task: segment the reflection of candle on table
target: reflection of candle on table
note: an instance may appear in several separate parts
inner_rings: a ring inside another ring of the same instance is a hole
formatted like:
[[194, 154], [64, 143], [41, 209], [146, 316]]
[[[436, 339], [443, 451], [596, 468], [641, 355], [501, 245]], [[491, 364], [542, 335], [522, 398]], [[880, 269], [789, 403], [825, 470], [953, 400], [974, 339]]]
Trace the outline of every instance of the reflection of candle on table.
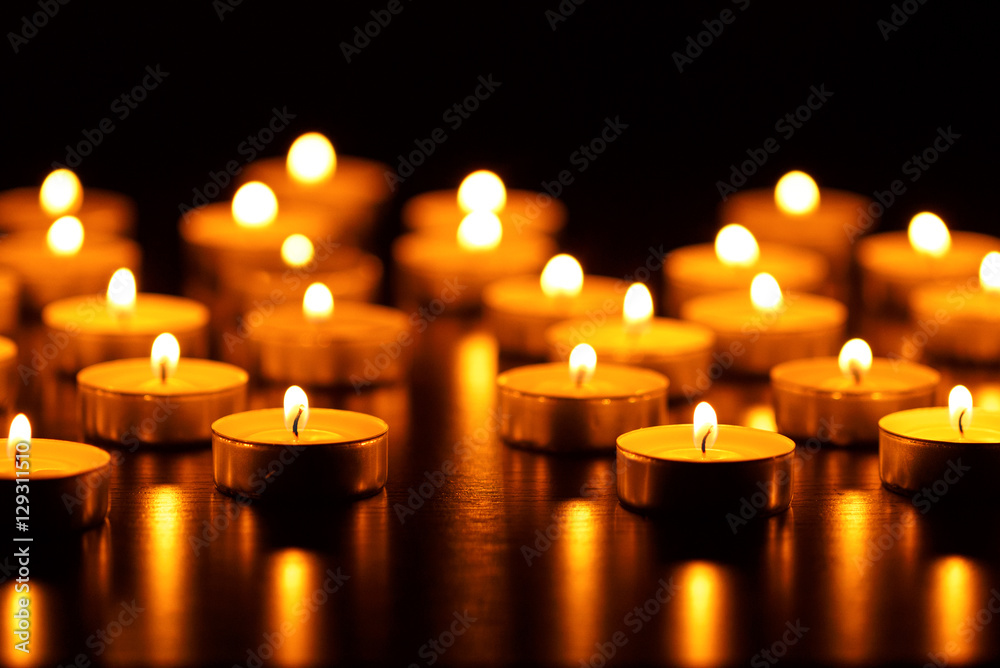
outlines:
[[878, 420], [885, 415], [905, 409], [930, 406], [941, 376], [931, 368], [903, 360], [873, 359], [870, 347], [862, 339], [853, 339], [844, 344], [838, 357], [822, 357], [794, 360], [777, 365], [770, 371], [777, 430], [799, 440], [814, 438], [837, 445], [872, 445], [878, 440]]
[[165, 295], [143, 293], [137, 295], [134, 276], [125, 268], [115, 272], [108, 284], [106, 296], [92, 295], [62, 299], [49, 304], [42, 312], [42, 320], [50, 331], [53, 341], [60, 341], [63, 348], [54, 361], [60, 370], [74, 373], [84, 367], [104, 361], [133, 357], [145, 357], [157, 335], [168, 329], [175, 334], [184, 350], [191, 356], [203, 357], [208, 355], [207, 326], [210, 313], [204, 305], [189, 299]]
[[217, 361], [180, 357], [180, 348], [176, 338], [169, 334], [162, 334], [154, 340], [149, 358], [120, 359], [86, 367], [77, 374], [82, 428], [85, 440], [120, 444], [175, 445], [208, 442], [211, 438], [211, 424], [215, 419], [245, 409], [248, 375], [243, 369]]
[[562, 203], [546, 194], [523, 190], [508, 190], [496, 174], [487, 170], [478, 170], [468, 175], [457, 190], [443, 190], [427, 192], [412, 198], [405, 203], [402, 212], [402, 219], [405, 226], [416, 231], [453, 233], [466, 214], [474, 210], [489, 210], [496, 214], [505, 228], [519, 232], [526, 230], [536, 234], [555, 234], [565, 225], [566, 209]]
[[948, 407], [917, 408], [888, 414], [879, 420], [879, 448], [880, 476], [885, 486], [892, 491], [911, 497], [919, 511], [943, 498], [950, 500], [969, 498], [994, 500], [1000, 465], [1000, 412], [973, 407], [972, 397], [967, 388], [960, 385], [951, 390]]
[[1000, 238], [969, 232], [950, 232], [944, 222], [934, 214], [923, 211], [912, 218], [907, 232], [887, 232], [864, 238], [858, 242], [857, 259], [861, 274], [862, 296], [864, 307], [872, 313], [890, 312], [903, 313], [907, 307], [911, 292], [918, 286], [939, 281], [946, 281], [954, 284], [975, 278], [983, 256], [990, 251], [1000, 251]]
[[709, 515], [718, 513], [720, 520], [732, 513], [740, 523], [741, 504], [746, 503], [764, 516], [786, 510], [791, 502], [792, 467], [795, 445], [789, 438], [772, 432], [730, 425], [718, 425], [714, 409], [704, 401], [696, 407], [693, 424], [654, 426], [621, 434], [617, 440], [617, 486], [619, 499], [626, 508], [645, 513], [682, 511]]
[[668, 254], [664, 264], [664, 276], [666, 283], [666, 306], [669, 314], [677, 314], [684, 302], [701, 295], [747, 288], [755, 275], [766, 272], [772, 275], [787, 289], [804, 292], [818, 292], [822, 290], [828, 274], [828, 263], [820, 254], [800, 248], [772, 243], [759, 244], [751, 233], [741, 225], [731, 224], [720, 229], [714, 244], [701, 244], [680, 248]]
[[593, 347], [581, 343], [570, 355], [568, 363], [553, 363], [525, 366], [509, 370], [497, 376], [498, 411], [501, 415], [500, 437], [511, 445], [533, 449], [563, 452], [583, 452], [610, 449], [620, 433], [641, 427], [664, 423], [667, 418], [667, 378], [655, 371], [621, 365], [598, 363]]
[[24, 414], [18, 414], [12, 422], [6, 448], [6, 460], [0, 468], [0, 493], [13, 502], [19, 495], [25, 495], [29, 500], [16, 506], [25, 506], [27, 511], [23, 515], [11, 506], [12, 521], [23, 521], [27, 526], [21, 536], [85, 530], [103, 523], [109, 508], [109, 491], [112, 466], [110, 455], [102, 449], [79, 443], [59, 440], [32, 438], [30, 422]]
[[621, 319], [609, 317], [612, 310], [606, 309], [599, 321], [592, 318], [570, 320], [553, 325], [545, 332], [550, 359], [556, 362], [567, 359], [572, 347], [581, 343], [587, 343], [593, 347], [600, 358], [611, 362], [646, 367], [664, 374], [670, 381], [670, 396], [679, 396], [697, 393], [698, 375], [710, 366], [716, 335], [704, 325], [679, 320], [653, 317], [653, 305], [649, 290], [640, 282], [628, 287], [624, 300]]
[[681, 314], [683, 319], [702, 324], [716, 333], [716, 353], [725, 359], [719, 363], [740, 373], [765, 374], [775, 365], [787, 360], [833, 354], [844, 335], [847, 313], [843, 304], [827, 297], [798, 293], [784, 295], [775, 278], [765, 273], [755, 276], [748, 291], [708, 294], [695, 298], [682, 305]]
[[128, 234], [135, 224], [135, 203], [124, 194], [89, 187], [85, 192], [75, 174], [69, 169], [56, 169], [48, 175], [40, 188], [25, 187], [0, 192], [0, 229], [11, 231], [44, 231], [56, 219], [65, 215], [75, 215], [93, 232], [108, 234]]
[[485, 317], [498, 341], [501, 351], [536, 357], [544, 357], [547, 350], [544, 337], [546, 328], [562, 320], [583, 316], [590, 312], [599, 313], [609, 307], [616, 308], [620, 280], [597, 276], [585, 276], [579, 263], [571, 255], [559, 254], [549, 260], [540, 276], [513, 276], [490, 284], [484, 289], [482, 297]]
[[1000, 290], [1000, 253], [992, 251], [984, 256], [980, 265], [978, 281], [972, 279], [951, 285], [944, 283], [917, 287], [911, 294], [909, 304], [911, 320], [916, 323], [935, 323], [937, 330], [927, 336], [923, 348], [932, 356], [975, 362], [990, 363], [1000, 361]]
[[306, 395], [298, 386], [291, 386], [286, 393], [283, 408], [248, 411], [220, 418], [212, 424], [213, 463], [216, 486], [226, 494], [279, 500], [293, 498], [326, 497], [339, 498], [369, 496], [381, 490], [386, 481], [388, 458], [388, 425], [377, 417], [350, 411], [309, 407]]

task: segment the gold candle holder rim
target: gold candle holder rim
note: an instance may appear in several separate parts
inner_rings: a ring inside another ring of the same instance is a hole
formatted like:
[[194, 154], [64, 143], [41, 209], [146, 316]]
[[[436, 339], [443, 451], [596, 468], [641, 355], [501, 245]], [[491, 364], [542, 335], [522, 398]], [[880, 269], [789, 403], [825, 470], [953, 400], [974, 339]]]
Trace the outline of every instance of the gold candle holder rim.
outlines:
[[[54, 475], [47, 474], [42, 477], [34, 477], [30, 468], [28, 478], [33, 484], [46, 480], [64, 480], [97, 472], [111, 465], [112, 458], [109, 452], [96, 446], [78, 442], [59, 439], [42, 438], [32, 436], [31, 441], [31, 447], [33, 451], [39, 444], [46, 450], [50, 447], [57, 448], [56, 455], [61, 451], [67, 454], [75, 452], [94, 459], [93, 463], [88, 462], [87, 467], [67, 472], [60, 472]], [[0, 479], [17, 482], [16, 475], [9, 478], [5, 476]], [[58, 460], [58, 456], [52, 457], [51, 453], [47, 452], [44, 454]]]
[[[878, 426], [880, 431], [895, 438], [909, 446], [933, 448], [943, 447], [969, 449], [1000, 449], [1000, 438], [996, 442], [980, 441], [954, 441], [916, 437], [902, 433], [896, 426], [888, 426], [898, 420], [904, 420], [907, 415], [911, 416], [921, 413], [933, 412], [943, 414], [946, 418], [948, 414], [948, 406], [932, 406], [907, 409], [888, 414], [879, 419]], [[985, 413], [1000, 419], [1000, 411], [978, 407], [974, 407], [976, 414]]]
[[258, 409], [236, 413], [215, 420], [211, 426], [212, 436], [230, 442], [249, 447], [269, 448], [293, 446], [299, 446], [312, 448], [335, 447], [341, 448], [354, 446], [359, 447], [364, 446], [387, 435], [389, 428], [388, 423], [376, 416], [349, 410], [315, 407], [310, 407], [310, 416], [311, 420], [320, 415], [332, 416], [348, 414], [364, 417], [378, 424], [379, 430], [361, 437], [327, 442], [282, 443], [254, 440], [221, 430], [224, 426], [219, 424], [238, 418], [244, 419], [251, 414], [255, 414], [259, 417], [264, 417], [265, 412], [274, 416], [275, 430], [283, 423], [284, 412], [282, 408], [272, 408]]
[[622, 444], [622, 439], [636, 432], [651, 429], [663, 430], [665, 428], [682, 428], [688, 431], [693, 430], [693, 424], [677, 423], [679, 424], [659, 425], [645, 427], [622, 434], [616, 439], [616, 448], [630, 457], [645, 460], [649, 463], [662, 462], [672, 465], [689, 465], [702, 466], [709, 462], [712, 466], [726, 465], [731, 466], [745, 464], [749, 462], [759, 462], [776, 461], [795, 454], [796, 444], [792, 439], [777, 432], [736, 425], [718, 425], [719, 434], [737, 429], [742, 430], [750, 430], [772, 435], [782, 441], [788, 449], [776, 454], [750, 458], [744, 458], [732, 460], [714, 460], [707, 462], [659, 457], [639, 452]]
[[646, 368], [624, 364], [599, 362], [597, 368], [610, 368], [618, 370], [633, 370], [638, 374], [645, 375], [651, 386], [638, 391], [597, 396], [583, 396], [579, 397], [565, 396], [554, 396], [545, 393], [511, 387], [509, 383], [512, 374], [525, 370], [539, 370], [543, 368], [549, 368], [566, 373], [566, 362], [552, 362], [548, 363], [534, 364], [510, 369], [499, 374], [496, 379], [496, 383], [498, 390], [512, 396], [557, 402], [576, 403], [612, 401], [653, 398], [666, 394], [669, 388], [669, 379], [662, 373]]
[[109, 389], [87, 379], [87, 370], [99, 370], [125, 362], [130, 362], [149, 366], [150, 362], [149, 358], [127, 358], [96, 363], [80, 370], [76, 375], [77, 387], [93, 390], [98, 396], [116, 396], [170, 398], [195, 398], [214, 395], [230, 391], [245, 386], [249, 383], [249, 374], [241, 367], [221, 361], [198, 358], [182, 358], [179, 363], [187, 364], [191, 363], [208, 368], [224, 367], [237, 375], [234, 382], [216, 387], [182, 392], [173, 394], [169, 393], [160, 394], [154, 391], [146, 391], [123, 389]]
[[837, 357], [818, 357], [784, 361], [774, 366], [770, 372], [770, 379], [773, 389], [788, 391], [801, 395], [813, 397], [846, 397], [852, 399], [869, 399], [876, 398], [880, 400], [899, 399], [934, 391], [939, 384], [941, 376], [938, 371], [928, 366], [904, 360], [890, 361], [886, 358], [876, 358], [872, 363], [881, 365], [887, 362], [905, 366], [912, 371], [926, 374], [928, 379], [924, 382], [909, 388], [896, 390], [879, 390], [853, 391], [849, 388], [836, 390], [819, 388], [812, 385], [796, 382], [791, 375], [782, 374], [790, 369], [820, 360], [830, 360], [834, 368], [837, 368]]

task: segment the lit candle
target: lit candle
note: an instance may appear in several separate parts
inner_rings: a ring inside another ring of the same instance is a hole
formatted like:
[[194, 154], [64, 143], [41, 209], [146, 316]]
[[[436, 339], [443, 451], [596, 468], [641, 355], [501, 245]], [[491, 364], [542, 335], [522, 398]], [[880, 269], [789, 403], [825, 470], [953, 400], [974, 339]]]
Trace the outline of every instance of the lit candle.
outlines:
[[14, 533], [15, 537], [30, 538], [42, 534], [52, 534], [84, 530], [103, 524], [109, 508], [109, 492], [112, 469], [111, 456], [104, 450], [85, 444], [59, 440], [33, 438], [29, 421], [24, 414], [18, 414], [12, 421], [6, 447], [6, 460], [0, 468], [0, 493], [12, 502], [20, 495], [27, 496], [28, 502], [16, 504], [26, 509], [23, 515], [12, 505], [10, 522], [23, 522], [25, 527]]
[[369, 496], [378, 492], [385, 485], [388, 461], [388, 425], [378, 417], [350, 411], [310, 407], [305, 392], [296, 385], [286, 391], [283, 408], [265, 409], [242, 412], [217, 419], [212, 426], [213, 463], [216, 486], [226, 494], [278, 500], [293, 498], [326, 497], [340, 498]]
[[286, 303], [276, 307], [270, 317], [247, 315], [244, 319], [249, 326], [254, 359], [254, 372], [264, 380], [283, 384], [294, 382], [309, 386], [352, 386], [356, 388], [399, 381], [407, 375], [412, 357], [412, 337], [409, 318], [399, 310], [375, 305], [344, 301], [335, 303], [331, 290], [321, 283], [312, 283], [305, 292], [301, 302]]
[[820, 292], [824, 287], [828, 273], [828, 264], [824, 257], [817, 252], [771, 242], [759, 243], [748, 229], [738, 224], [729, 224], [722, 228], [717, 235], [714, 244], [701, 244], [680, 248], [668, 254], [664, 264], [664, 278], [666, 282], [666, 303], [668, 314], [676, 315], [685, 302], [697, 296], [746, 288], [754, 276], [760, 273], [770, 273], [787, 289], [804, 292]]
[[501, 351], [532, 357], [545, 357], [547, 350], [544, 335], [546, 328], [562, 320], [583, 316], [590, 312], [598, 313], [617, 308], [620, 280], [598, 276], [585, 276], [579, 262], [570, 255], [560, 254], [551, 258], [539, 276], [514, 276], [499, 280], [486, 286], [482, 295], [484, 315], [498, 341]]
[[546, 194], [525, 190], [508, 190], [498, 175], [488, 170], [478, 170], [466, 176], [457, 190], [452, 189], [427, 192], [412, 198], [405, 203], [402, 210], [402, 220], [405, 226], [415, 231], [434, 231], [452, 234], [466, 214], [474, 210], [485, 209], [497, 214], [506, 229], [552, 235], [563, 228], [566, 218], [566, 208], [560, 201]]
[[716, 517], [718, 522], [725, 522], [727, 513], [739, 515], [743, 504], [749, 504], [764, 516], [784, 511], [790, 504], [795, 443], [789, 438], [773, 432], [731, 425], [718, 425], [714, 409], [703, 401], [695, 409], [693, 424], [663, 425], [626, 432], [617, 438], [617, 487], [619, 499], [625, 507], [643, 513], [677, 512]]
[[941, 499], [952, 501], [960, 499], [992, 500], [996, 498], [996, 483], [1000, 468], [1000, 411], [973, 407], [971, 393], [960, 384], [950, 391], [948, 407], [915, 408], [885, 415], [878, 421], [880, 477], [888, 489], [906, 496], [913, 496], [919, 510], [922, 503], [930, 504]]
[[933, 405], [934, 395], [941, 375], [932, 368], [902, 360], [874, 359], [867, 343], [860, 339], [852, 339], [844, 344], [838, 357], [821, 357], [789, 361], [775, 366], [770, 373], [777, 430], [795, 439], [804, 440], [815, 437], [835, 445], [871, 445], [878, 441], [878, 421], [885, 415], [901, 410]]
[[716, 335], [703, 325], [679, 320], [653, 317], [653, 303], [648, 288], [639, 282], [629, 287], [624, 297], [621, 318], [612, 318], [610, 314], [618, 310], [617, 303], [613, 308], [589, 317], [561, 322], [550, 327], [545, 334], [548, 346], [549, 358], [553, 361], [565, 360], [574, 346], [584, 342], [591, 345], [601, 359], [616, 363], [645, 367], [663, 373], [670, 380], [669, 393], [674, 396], [697, 393], [699, 371], [705, 373], [711, 364]]
[[86, 367], [77, 374], [82, 428], [85, 441], [123, 445], [168, 445], [207, 444], [211, 438], [211, 424], [215, 419], [245, 409], [248, 375], [243, 369], [225, 363], [202, 359], [180, 358], [180, 346], [173, 334], [163, 333], [153, 341], [149, 358], [120, 359]]
[[1000, 307], [1000, 253], [992, 251], [984, 256], [980, 265], [978, 280], [969, 280], [951, 285], [943, 284], [920, 286], [912, 292], [909, 304], [911, 320], [916, 323], [935, 323], [937, 330], [928, 335], [923, 349], [931, 356], [968, 362], [993, 363], [1000, 361]]
[[77, 176], [69, 169], [59, 168], [47, 175], [40, 188], [24, 187], [0, 192], [0, 229], [12, 232], [31, 231], [40, 232], [46, 230], [53, 221], [65, 215], [73, 215], [81, 219], [89, 230], [96, 233], [128, 235], [134, 228], [136, 213], [135, 203], [125, 195], [115, 192], [93, 188], [83, 189]]
[[932, 213], [922, 212], [913, 217], [906, 232], [887, 232], [864, 238], [858, 242], [857, 259], [861, 274], [862, 298], [865, 309], [873, 313], [905, 313], [911, 292], [918, 286], [939, 281], [952, 283], [951, 287], [968, 280], [975, 280], [983, 256], [991, 251], [1000, 251], [1000, 238], [968, 232], [951, 232], [941, 218]]
[[66, 343], [54, 361], [57, 368], [65, 372], [75, 373], [84, 367], [106, 361], [134, 357], [145, 357], [158, 334], [166, 330], [173, 332], [186, 352], [191, 356], [204, 357], [208, 354], [208, 309], [201, 303], [180, 297], [145, 293], [137, 294], [134, 275], [127, 268], [114, 271], [104, 296], [95, 294], [58, 300], [46, 306], [42, 312], [42, 320], [55, 339]]
[[663, 423], [667, 420], [667, 378], [652, 370], [614, 364], [597, 363], [597, 354], [588, 344], [580, 344], [570, 354], [568, 363], [551, 363], [518, 367], [497, 376], [498, 410], [501, 416], [500, 434], [502, 439], [513, 446], [542, 450], [566, 452], [583, 452], [612, 449], [618, 435], [632, 429]]
[[25, 303], [35, 311], [58, 299], [101, 291], [109, 275], [118, 267], [125, 267], [137, 272], [141, 264], [141, 252], [138, 244], [130, 240], [105, 234], [86, 233], [80, 219], [73, 216], [63, 216], [52, 222], [47, 231], [30, 230], [11, 234], [0, 245], [0, 265], [16, 273], [22, 286]]
[[495, 213], [481, 208], [466, 215], [457, 229], [450, 234], [423, 232], [404, 235], [395, 241], [392, 248], [393, 258], [399, 270], [397, 285], [398, 300], [402, 302], [433, 303], [447, 310], [478, 308], [485, 285], [506, 277], [538, 273], [553, 254], [554, 242], [547, 236], [505, 230]]
[[802, 293], [784, 293], [773, 276], [764, 272], [754, 277], [749, 290], [709, 294], [694, 298], [682, 305], [681, 318], [707, 326], [716, 334], [716, 352], [726, 360], [726, 365], [735, 371], [752, 374], [766, 374], [774, 365], [788, 360], [834, 354], [845, 333], [847, 310], [843, 304], [830, 298]]

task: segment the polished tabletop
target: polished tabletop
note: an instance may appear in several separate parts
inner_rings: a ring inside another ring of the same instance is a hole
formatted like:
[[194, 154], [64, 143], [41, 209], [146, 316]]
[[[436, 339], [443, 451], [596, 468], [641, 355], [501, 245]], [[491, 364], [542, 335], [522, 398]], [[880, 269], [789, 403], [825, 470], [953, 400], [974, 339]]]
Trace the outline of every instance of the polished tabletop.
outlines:
[[[15, 652], [9, 628], [0, 649], [1, 665], [301, 666], [338, 664], [595, 666], [642, 663], [690, 666], [902, 663], [951, 665], [1000, 660], [1000, 635], [990, 623], [1000, 607], [1000, 537], [995, 509], [922, 508], [880, 486], [876, 450], [847, 450], [817, 442], [797, 449], [792, 508], [775, 517], [689, 519], [691, 509], [680, 507], [667, 519], [652, 520], [623, 509], [616, 497], [612, 457], [559, 457], [512, 449], [497, 440], [495, 373], [513, 363], [499, 357], [494, 339], [477, 319], [440, 316], [417, 338], [411, 381], [362, 392], [313, 393], [311, 403], [378, 414], [390, 424], [388, 484], [382, 493], [350, 504], [248, 504], [220, 494], [213, 486], [211, 450], [123, 451], [112, 477], [110, 514], [103, 527], [78, 535], [31, 544], [32, 653]], [[47, 371], [23, 384], [18, 407], [30, 413], [37, 436], [71, 438], [78, 434], [74, 383]], [[721, 421], [774, 429], [767, 383], [736, 379], [717, 382], [707, 393]], [[1000, 379], [994, 371], [948, 370], [944, 384], [966, 381], [982, 405], [1000, 405]], [[0, 564], [4, 610], [15, 610], [13, 560]], [[254, 388], [251, 407], [277, 406], [284, 388]], [[690, 421], [693, 406], [682, 399], [671, 406], [671, 421]], [[36, 331], [22, 338], [22, 361], [45, 340]]]

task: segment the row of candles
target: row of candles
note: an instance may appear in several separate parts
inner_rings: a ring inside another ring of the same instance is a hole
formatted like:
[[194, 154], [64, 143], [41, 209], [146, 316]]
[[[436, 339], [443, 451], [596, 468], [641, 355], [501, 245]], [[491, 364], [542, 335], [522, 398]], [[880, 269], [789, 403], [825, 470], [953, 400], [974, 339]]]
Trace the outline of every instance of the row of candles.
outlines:
[[[749, 191], [733, 197], [722, 214], [741, 223], [723, 226], [713, 243], [677, 249], [665, 258], [666, 310], [671, 317], [657, 317], [646, 285], [585, 274], [574, 257], [557, 253], [553, 237], [566, 223], [563, 205], [543, 193], [507, 189], [492, 172], [478, 171], [454, 190], [426, 193], [407, 202], [402, 217], [410, 232], [397, 239], [392, 251], [403, 299], [438, 303], [442, 309], [482, 308], [503, 352], [553, 361], [511, 369], [497, 376], [501, 439], [515, 446], [559, 453], [617, 449], [618, 495], [625, 506], [644, 512], [668, 511], [697, 498], [703, 508], [732, 505], [769, 485], [768, 512], [779, 512], [790, 505], [794, 440], [815, 437], [822, 425], [840, 425], [823, 438], [844, 446], [880, 442], [882, 480], [892, 490], [907, 494], [939, 479], [955, 455], [980, 465], [983, 486], [1000, 464], [1000, 414], [974, 408], [967, 389], [955, 387], [948, 408], [932, 408], [940, 374], [918, 363], [874, 358], [865, 341], [846, 339], [847, 308], [823, 291], [845, 285], [858, 211], [870, 211], [865, 197], [824, 189], [801, 171], [783, 176], [773, 193]], [[230, 203], [209, 204], [184, 216], [179, 227], [190, 265], [186, 290], [204, 300], [137, 293], [133, 272], [141, 265], [138, 247], [121, 235], [131, 228], [134, 208], [123, 195], [83, 189], [73, 172], [57, 169], [41, 186], [0, 193], [0, 223], [13, 231], [0, 246], [0, 330], [15, 330], [21, 295], [51, 333], [66, 336], [58, 368], [77, 377], [84, 441], [112, 445], [131, 432], [150, 447], [212, 442], [216, 485], [222, 492], [259, 497], [258, 472], [290, 456], [302, 463], [288, 469], [273, 497], [312, 493], [351, 498], [374, 494], [386, 484], [388, 425], [376, 416], [310, 407], [301, 385], [317, 387], [396, 382], [407, 377], [412, 320], [401, 310], [368, 304], [383, 276], [379, 259], [344, 242], [361, 243], [388, 196], [378, 162], [337, 156], [327, 138], [312, 132], [294, 141], [286, 159], [256, 162]], [[1000, 239], [949, 230], [939, 217], [925, 211], [912, 219], [908, 232], [864, 236], [856, 245], [866, 309], [933, 317], [963, 288], [961, 309], [943, 322], [930, 352], [974, 362], [1000, 361]], [[75, 487], [83, 477], [104, 491], [103, 500], [74, 513], [52, 512], [53, 525], [80, 528], [104, 521], [110, 456], [90, 446], [30, 438], [30, 426], [19, 417], [11, 426], [7, 455], [16, 462], [0, 479], [15, 485], [27, 477]], [[688, 396], [719, 353], [729, 356], [733, 372], [771, 376], [778, 433], [718, 424], [711, 405], [698, 404], [692, 425], [667, 425], [667, 397]], [[208, 359], [210, 326], [223, 330], [241, 313], [252, 353], [243, 366]], [[244, 411], [249, 377], [291, 386], [280, 409]], [[12, 368], [18, 352], [12, 341], [3, 340], [0, 363]]]

